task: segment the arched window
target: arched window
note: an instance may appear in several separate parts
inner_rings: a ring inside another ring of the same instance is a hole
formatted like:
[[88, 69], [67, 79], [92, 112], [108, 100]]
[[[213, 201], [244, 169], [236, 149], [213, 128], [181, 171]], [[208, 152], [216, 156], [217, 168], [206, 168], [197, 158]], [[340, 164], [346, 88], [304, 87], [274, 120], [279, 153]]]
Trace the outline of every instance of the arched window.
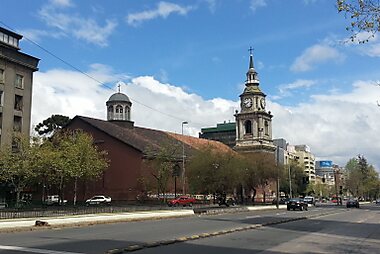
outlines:
[[269, 125], [267, 121], [265, 121], [264, 126], [265, 127], [264, 129], [265, 133], [264, 131], [265, 135], [269, 135]]
[[246, 120], [248, 121], [245, 121], [244, 126], [245, 124], [245, 134], [252, 134], [252, 124], [250, 120]]
[[115, 120], [123, 120], [123, 107], [121, 105], [117, 105], [116, 107]]
[[126, 120], [130, 120], [130, 111], [129, 107], [126, 107], [125, 112], [125, 118]]
[[108, 111], [109, 113], [113, 113], [113, 106], [112, 105], [108, 107]]

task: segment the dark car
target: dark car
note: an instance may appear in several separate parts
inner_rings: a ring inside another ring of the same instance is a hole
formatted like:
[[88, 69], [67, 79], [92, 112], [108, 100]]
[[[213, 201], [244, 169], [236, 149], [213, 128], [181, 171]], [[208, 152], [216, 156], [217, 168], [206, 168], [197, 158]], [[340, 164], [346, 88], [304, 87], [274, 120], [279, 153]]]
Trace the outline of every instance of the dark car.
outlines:
[[170, 206], [192, 206], [196, 201], [197, 200], [193, 198], [188, 196], [180, 196], [174, 199], [169, 201], [168, 204]]
[[354, 207], [359, 208], [359, 201], [356, 199], [349, 199], [348, 201], [347, 199], [346, 206], [347, 208]]
[[308, 205], [304, 200], [303, 198], [291, 198], [287, 203], [287, 210], [291, 210], [292, 209], [294, 210], [299, 209], [300, 211], [307, 210], [308, 210]]
[[[288, 204], [286, 203], [290, 200], [287, 198], [281, 197], [279, 200], [279, 204]], [[277, 200], [275, 197], [272, 201], [272, 204], [275, 205], [277, 204]]]

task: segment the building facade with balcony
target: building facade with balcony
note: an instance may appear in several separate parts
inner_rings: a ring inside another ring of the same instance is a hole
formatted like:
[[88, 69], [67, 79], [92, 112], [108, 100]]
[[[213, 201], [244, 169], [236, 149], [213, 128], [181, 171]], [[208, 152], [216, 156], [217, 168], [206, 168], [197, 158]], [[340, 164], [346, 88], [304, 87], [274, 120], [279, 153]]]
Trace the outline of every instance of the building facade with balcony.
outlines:
[[309, 182], [315, 183], [316, 179], [315, 164], [315, 157], [311, 152], [309, 146], [305, 145], [297, 145], [293, 146], [288, 146], [288, 150], [291, 155], [292, 153], [291, 157], [301, 165], [304, 169], [304, 171], [309, 178]]
[[1, 27], [0, 27], [0, 146], [4, 146], [6, 144], [11, 144], [13, 132], [21, 132], [24, 136], [29, 137], [30, 133], [31, 117], [32, 92], [33, 82], [33, 73], [38, 70], [39, 59], [35, 57], [26, 54], [20, 51], [19, 42], [23, 36]]

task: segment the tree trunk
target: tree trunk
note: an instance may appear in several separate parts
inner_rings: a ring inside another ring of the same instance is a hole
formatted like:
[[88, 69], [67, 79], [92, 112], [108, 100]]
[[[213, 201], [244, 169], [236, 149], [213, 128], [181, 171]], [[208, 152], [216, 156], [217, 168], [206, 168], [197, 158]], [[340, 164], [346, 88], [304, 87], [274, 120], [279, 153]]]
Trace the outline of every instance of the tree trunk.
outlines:
[[77, 197], [77, 181], [78, 181], [77, 177], [75, 177], [74, 186], [74, 196], [73, 205], [75, 206], [76, 205]]

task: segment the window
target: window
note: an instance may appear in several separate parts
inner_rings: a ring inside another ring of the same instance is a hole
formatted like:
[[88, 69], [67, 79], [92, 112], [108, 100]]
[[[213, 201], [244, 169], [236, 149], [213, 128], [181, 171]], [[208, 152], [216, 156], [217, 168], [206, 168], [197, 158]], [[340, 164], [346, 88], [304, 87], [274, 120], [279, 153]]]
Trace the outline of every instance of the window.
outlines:
[[4, 69], [0, 69], [0, 83], [4, 83]]
[[15, 110], [22, 111], [23, 105], [23, 97], [18, 95], [15, 95], [15, 99], [14, 108]]
[[0, 90], [0, 106], [3, 106], [3, 102], [4, 92]]
[[22, 118], [18, 116], [14, 116], [14, 119], [13, 128], [15, 132], [21, 132], [22, 126]]
[[115, 116], [115, 120], [123, 120], [123, 107], [121, 105], [117, 105], [116, 108]]
[[269, 126], [267, 121], [265, 121], [264, 128], [265, 126], [264, 133], [265, 135], [269, 135]]
[[245, 134], [251, 134], [252, 132], [252, 124], [250, 120], [247, 120], [245, 123]]
[[24, 83], [24, 77], [22, 75], [18, 74], [16, 74], [15, 85], [16, 88], [21, 88], [22, 90]]

